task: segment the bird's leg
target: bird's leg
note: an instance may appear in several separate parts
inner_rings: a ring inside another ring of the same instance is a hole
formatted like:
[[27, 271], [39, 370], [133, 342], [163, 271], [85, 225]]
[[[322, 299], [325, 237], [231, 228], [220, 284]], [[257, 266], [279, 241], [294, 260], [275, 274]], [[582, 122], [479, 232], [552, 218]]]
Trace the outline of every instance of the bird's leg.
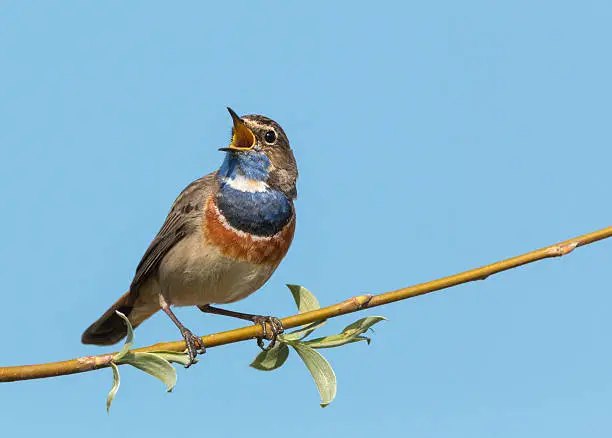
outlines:
[[[271, 316], [264, 316], [238, 312], [228, 310], [215, 307], [208, 305], [197, 306], [202, 312], [227, 316], [250, 321], [261, 326], [263, 333], [262, 337], [257, 338], [257, 345], [264, 351], [271, 349], [275, 345], [278, 335], [282, 334], [284, 330], [282, 323], [278, 318]], [[263, 339], [267, 339], [271, 341], [265, 348]], [[270, 334], [268, 334], [268, 324], [272, 330]]]
[[198, 353], [204, 354], [206, 350], [204, 345], [201, 339], [195, 335], [180, 322], [170, 308], [170, 306], [160, 294], [160, 304], [162, 309], [170, 318], [179, 329], [185, 341], [190, 361], [185, 367], [187, 368], [196, 362], [196, 357]]

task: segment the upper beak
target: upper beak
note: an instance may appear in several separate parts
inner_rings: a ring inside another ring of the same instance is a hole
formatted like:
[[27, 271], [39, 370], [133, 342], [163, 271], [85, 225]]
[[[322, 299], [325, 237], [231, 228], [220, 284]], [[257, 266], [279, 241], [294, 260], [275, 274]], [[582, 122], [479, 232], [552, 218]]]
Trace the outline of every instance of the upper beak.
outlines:
[[256, 140], [253, 132], [249, 129], [235, 112], [231, 108], [227, 107], [233, 121], [233, 132], [231, 144], [225, 148], [220, 148], [221, 151], [229, 151], [233, 150], [242, 151], [251, 150], [255, 146]]

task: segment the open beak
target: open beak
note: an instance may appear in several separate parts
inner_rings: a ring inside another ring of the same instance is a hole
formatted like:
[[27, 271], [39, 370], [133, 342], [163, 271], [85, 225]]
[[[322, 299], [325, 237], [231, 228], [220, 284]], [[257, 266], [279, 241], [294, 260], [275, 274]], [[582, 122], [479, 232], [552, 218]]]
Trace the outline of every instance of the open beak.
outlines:
[[231, 108], [227, 107], [233, 121], [233, 132], [231, 144], [225, 148], [220, 148], [221, 151], [244, 151], [251, 150], [255, 146], [256, 140], [253, 132], [249, 129], [235, 112]]

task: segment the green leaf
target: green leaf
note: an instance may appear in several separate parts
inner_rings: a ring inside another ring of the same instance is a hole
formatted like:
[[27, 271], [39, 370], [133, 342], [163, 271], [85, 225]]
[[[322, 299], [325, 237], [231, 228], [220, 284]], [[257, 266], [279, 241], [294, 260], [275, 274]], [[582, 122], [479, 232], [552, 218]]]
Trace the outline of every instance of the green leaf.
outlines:
[[[287, 285], [291, 292], [298, 308], [298, 314], [320, 309], [320, 304], [314, 295], [307, 289], [298, 285], [289, 284]], [[326, 320], [317, 321], [292, 332], [286, 333], [280, 336], [281, 341], [295, 341], [300, 340], [311, 334], [315, 330], [325, 324]]]
[[126, 340], [122, 348], [119, 353], [114, 356], [114, 360], [118, 362], [128, 353], [131, 348], [133, 344], [134, 334], [133, 328], [128, 318], [122, 313], [118, 311], [115, 311], [116, 314], [122, 318], [125, 322], [127, 326], [127, 333]]
[[387, 319], [381, 316], [372, 316], [363, 318], [345, 327], [340, 334], [339, 334], [313, 339], [304, 343], [312, 348], [331, 348], [341, 346], [350, 343], [362, 341], [366, 341], [370, 344], [370, 339], [361, 335], [369, 329], [375, 324]]
[[387, 318], [380, 316], [368, 316], [357, 321], [347, 326], [343, 329], [343, 333], [360, 333], [358, 334], [365, 333], [369, 329], [375, 324], [382, 321], [386, 321]]
[[286, 344], [281, 342], [271, 349], [267, 351], [263, 351], [259, 353], [250, 365], [252, 367], [258, 370], [265, 371], [271, 371], [278, 368], [284, 364], [289, 354], [289, 350]]
[[169, 362], [178, 363], [184, 366], [186, 366], [190, 363], [190, 359], [188, 354], [183, 352], [163, 351], [151, 351], [150, 353], [154, 354], [164, 359]]
[[121, 363], [129, 364], [161, 380], [167, 387], [168, 392], [172, 391], [177, 381], [177, 374], [175, 368], [162, 356], [155, 353], [135, 352], [130, 352], [121, 359]]
[[293, 341], [297, 341], [303, 339], [309, 335], [315, 330], [325, 324], [326, 320], [321, 321], [317, 321], [306, 326], [300, 329], [287, 333], [279, 335], [278, 338], [282, 341], [290, 342]]
[[303, 342], [307, 345], [312, 348], [318, 349], [339, 347], [344, 345], [361, 341], [365, 341], [369, 344], [372, 340], [370, 338], [362, 336], [350, 337], [340, 334], [317, 338], [309, 341]]
[[330, 365], [322, 355], [313, 349], [304, 344], [299, 342], [290, 344], [295, 350], [304, 362], [311, 374], [317, 386], [321, 399], [321, 407], [327, 407], [335, 397], [337, 390], [336, 376]]
[[311, 311], [320, 309], [319, 303], [315, 296], [309, 291], [305, 288], [299, 285], [287, 284], [287, 286], [290, 290], [292, 294], [296, 304], [298, 308], [298, 313], [303, 313]]
[[118, 367], [113, 362], [109, 362], [113, 372], [113, 383], [111, 389], [108, 394], [106, 404], [106, 409], [109, 413], [111, 404], [114, 399], [117, 392], [120, 386], [120, 377]]

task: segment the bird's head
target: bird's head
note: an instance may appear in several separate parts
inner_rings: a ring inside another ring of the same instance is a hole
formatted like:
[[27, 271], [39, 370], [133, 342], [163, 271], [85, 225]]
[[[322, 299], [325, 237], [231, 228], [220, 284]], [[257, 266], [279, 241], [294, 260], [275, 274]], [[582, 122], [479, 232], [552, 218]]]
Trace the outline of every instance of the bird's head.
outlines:
[[222, 184], [229, 184], [235, 188], [255, 192], [269, 190], [278, 190], [290, 199], [295, 199], [297, 195], [296, 184], [298, 174], [296, 162], [287, 137], [280, 125], [267, 117], [259, 115], [246, 115], [240, 118], [231, 108], [227, 108], [233, 120], [232, 138], [229, 146], [219, 149], [226, 152], [226, 157], [220, 169], [218, 174]]

